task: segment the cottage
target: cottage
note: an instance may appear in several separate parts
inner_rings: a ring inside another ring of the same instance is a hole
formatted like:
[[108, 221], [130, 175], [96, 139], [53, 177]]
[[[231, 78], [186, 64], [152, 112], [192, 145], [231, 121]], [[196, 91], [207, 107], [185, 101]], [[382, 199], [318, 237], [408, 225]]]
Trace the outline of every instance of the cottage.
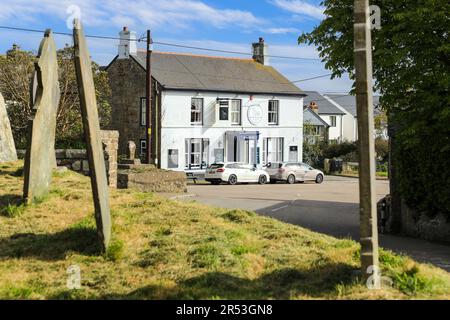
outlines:
[[[190, 170], [203, 169], [212, 162], [235, 161], [258, 165], [278, 161], [301, 161], [303, 142], [303, 98], [305, 94], [271, 66], [267, 56], [267, 46], [261, 38], [258, 42], [253, 44], [253, 59], [247, 59], [209, 56], [179, 53], [153, 52], [151, 60], [152, 80], [152, 103], [157, 105], [159, 110], [158, 115], [160, 125], [158, 141], [154, 141], [158, 147], [158, 164], [161, 168], [175, 170]], [[112, 92], [112, 118], [111, 127], [120, 132], [119, 153], [125, 155], [127, 142], [131, 140], [135, 142], [142, 157], [146, 155], [146, 52], [137, 50], [135, 40], [136, 34], [124, 28], [120, 35], [119, 53], [106, 69], [109, 75]]]
[[329, 126], [328, 133], [328, 137], [329, 141], [342, 142], [347, 138], [344, 134], [345, 125], [344, 120], [346, 115], [345, 111], [340, 108], [333, 103], [328, 97], [324, 96], [317, 92], [313, 91], [304, 91], [307, 96], [304, 100], [304, 107], [309, 107], [313, 111], [319, 115]]
[[[345, 112], [344, 119], [344, 136], [346, 140], [350, 141], [354, 141], [358, 140], [357, 108], [356, 105], [356, 97], [351, 95], [339, 94], [325, 94], [324, 96], [329, 99], [331, 103]], [[379, 107], [380, 96], [375, 95], [373, 96], [374, 110], [374, 116], [381, 114]], [[387, 128], [380, 133], [381, 138], [388, 139]]]
[[309, 107], [305, 107], [303, 116], [304, 118], [304, 141], [310, 144], [314, 144], [321, 141], [328, 141], [328, 133], [330, 125], [317, 114], [318, 109], [316, 107], [314, 110]]

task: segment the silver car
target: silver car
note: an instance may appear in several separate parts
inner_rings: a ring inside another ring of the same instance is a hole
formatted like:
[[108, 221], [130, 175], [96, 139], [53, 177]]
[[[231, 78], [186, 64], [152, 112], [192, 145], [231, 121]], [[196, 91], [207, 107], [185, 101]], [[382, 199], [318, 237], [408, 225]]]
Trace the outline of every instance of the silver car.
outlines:
[[284, 181], [290, 184], [294, 184], [296, 182], [314, 181], [319, 184], [324, 181], [324, 174], [322, 171], [315, 169], [307, 164], [294, 162], [290, 162], [286, 163], [270, 163], [266, 165], [265, 169], [270, 176], [270, 182], [275, 183], [278, 181]]

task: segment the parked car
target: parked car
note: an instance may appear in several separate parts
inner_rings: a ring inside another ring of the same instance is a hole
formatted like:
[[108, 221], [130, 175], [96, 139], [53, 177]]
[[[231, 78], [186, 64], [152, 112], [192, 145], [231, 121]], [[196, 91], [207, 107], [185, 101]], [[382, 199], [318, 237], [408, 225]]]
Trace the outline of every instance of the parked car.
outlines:
[[285, 181], [290, 184], [294, 184], [296, 182], [314, 181], [319, 184], [323, 182], [324, 178], [324, 174], [322, 171], [315, 169], [307, 164], [301, 163], [287, 162], [289, 163], [271, 163], [267, 164], [265, 168], [270, 176], [270, 182], [275, 183], [278, 181]]
[[235, 185], [238, 183], [254, 183], [265, 184], [270, 181], [270, 176], [265, 170], [259, 169], [251, 165], [242, 163], [214, 163], [207, 168], [205, 175], [205, 180], [213, 184], [217, 185], [223, 182], [227, 183], [231, 185]]

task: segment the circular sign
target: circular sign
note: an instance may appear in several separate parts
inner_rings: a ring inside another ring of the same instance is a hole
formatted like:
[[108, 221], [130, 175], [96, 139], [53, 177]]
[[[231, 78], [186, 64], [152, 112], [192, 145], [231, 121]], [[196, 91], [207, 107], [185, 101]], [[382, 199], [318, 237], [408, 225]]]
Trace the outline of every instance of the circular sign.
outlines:
[[260, 105], [256, 104], [257, 105], [252, 105], [248, 107], [248, 114], [247, 112], [248, 121], [253, 125], [258, 125], [261, 121], [263, 118], [263, 111]]

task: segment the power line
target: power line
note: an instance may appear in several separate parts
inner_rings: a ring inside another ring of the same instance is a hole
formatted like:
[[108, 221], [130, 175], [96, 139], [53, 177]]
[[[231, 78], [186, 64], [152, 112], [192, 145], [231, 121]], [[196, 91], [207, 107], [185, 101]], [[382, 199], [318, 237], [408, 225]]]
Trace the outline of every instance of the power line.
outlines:
[[[241, 52], [224, 50], [184, 45], [171, 43], [153, 41], [153, 44], [164, 46], [176, 47], [181, 48], [191, 49], [204, 51], [215, 52], [240, 55], [252, 56], [252, 54], [250, 53]], [[91, 38], [109, 40], [123, 40], [141, 42], [146, 39], [146, 37], [142, 37], [138, 39], [128, 39], [116, 37], [96, 35], [85, 35], [86, 38]], [[272, 55], [268, 55], [265, 57], [280, 59], [302, 60], [309, 61], [321, 61], [321, 59], [317, 58], [298, 57], [288, 56]], [[46, 31], [35, 29], [14, 27], [8, 26], [1, 26], [0, 24], [0, 29], [19, 31], [28, 32], [40, 33], [44, 33]], [[52, 31], [53, 34], [67, 36], [72, 36], [72, 33]]]
[[327, 75], [323, 75], [310, 78], [303, 79], [301, 80], [291, 81], [291, 83], [295, 83], [302, 82], [306, 81], [313, 80], [326, 77], [333, 75], [331, 74], [325, 74]]

